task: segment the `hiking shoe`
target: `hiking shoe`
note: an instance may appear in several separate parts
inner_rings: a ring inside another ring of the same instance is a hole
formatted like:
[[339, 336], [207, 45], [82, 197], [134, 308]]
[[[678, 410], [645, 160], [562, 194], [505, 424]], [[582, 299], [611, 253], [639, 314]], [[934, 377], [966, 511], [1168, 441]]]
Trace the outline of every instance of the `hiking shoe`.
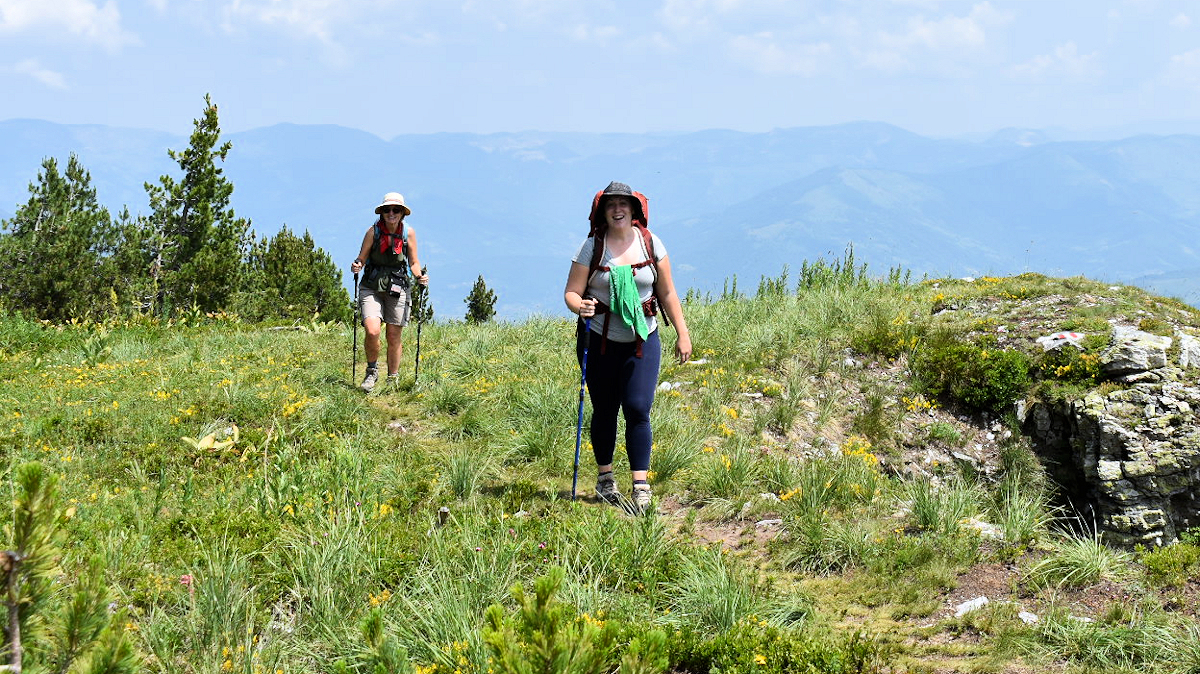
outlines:
[[360, 387], [364, 392], [371, 392], [376, 385], [378, 378], [377, 370], [372, 369], [367, 370], [366, 375]]
[[622, 498], [611, 472], [599, 474], [597, 479], [596, 488], [597, 497], [601, 500], [609, 503], [615, 505], [619, 504]]
[[386, 380], [386, 385], [391, 389], [395, 389], [399, 387], [400, 381], [400, 377], [398, 373], [392, 373], [387, 375]]
[[644, 513], [650, 508], [652, 500], [652, 493], [650, 485], [645, 483], [635, 483], [633, 486], [633, 504], [634, 508], [637, 513]]

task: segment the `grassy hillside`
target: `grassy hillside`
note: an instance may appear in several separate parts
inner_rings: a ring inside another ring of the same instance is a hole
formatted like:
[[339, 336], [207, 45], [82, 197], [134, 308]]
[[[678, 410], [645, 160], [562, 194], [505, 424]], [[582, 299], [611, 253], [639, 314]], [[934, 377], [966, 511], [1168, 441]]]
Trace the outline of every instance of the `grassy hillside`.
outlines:
[[[1057, 528], [1053, 491], [1005, 408], [1018, 395], [1070, 396], [1097, 384], [1085, 350], [1068, 363], [1047, 361], [1032, 338], [1060, 329], [1105, 335], [1111, 318], [1152, 325], [1200, 325], [1192, 308], [1129, 288], [1035, 276], [932, 282], [870, 281], [850, 262], [805, 266], [799, 279], [765, 279], [751, 296], [690, 297], [686, 307], [698, 361], [665, 365], [653, 415], [655, 514], [638, 518], [590, 498], [594, 473], [585, 442], [578, 502], [570, 499], [578, 384], [570, 321], [558, 317], [480, 326], [438, 323], [423, 328], [420, 381], [411, 376], [416, 331], [407, 330], [405, 382], [365, 397], [350, 384], [350, 327], [336, 323], [266, 328], [223, 316], [103, 325], [52, 325], [0, 317], [0, 446], [18, 520], [26, 510], [52, 510], [61, 527], [43, 600], [25, 634], [27, 669], [60, 662], [68, 599], [100, 567], [116, 629], [150, 672], [519, 671], [518, 663], [574, 652], [575, 664], [536, 671], [857, 672], [1200, 671], [1200, 631], [1196, 626], [1200, 540], [1136, 554], [1108, 549], [1077, 528]], [[31, 504], [15, 479], [32, 460], [58, 478], [58, 500]], [[955, 605], [983, 594], [992, 600], [983, 609], [955, 617]], [[985, 455], [981, 464], [955, 460], [955, 452]], [[626, 492], [629, 479], [618, 450], [618, 475]]]

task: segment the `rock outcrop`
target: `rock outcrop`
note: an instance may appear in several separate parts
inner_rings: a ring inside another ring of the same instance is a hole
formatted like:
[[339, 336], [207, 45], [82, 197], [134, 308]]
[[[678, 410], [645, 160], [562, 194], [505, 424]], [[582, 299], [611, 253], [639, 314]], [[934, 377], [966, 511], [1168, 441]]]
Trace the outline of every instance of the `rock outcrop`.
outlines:
[[1112, 390], [1104, 386], [1071, 403], [1036, 403], [1018, 406], [1023, 428], [1050, 472], [1078, 511], [1090, 510], [1105, 540], [1120, 545], [1163, 545], [1175, 540], [1179, 531], [1200, 524], [1200, 427], [1197, 423], [1197, 412], [1200, 408], [1200, 382], [1196, 381], [1200, 355], [1195, 338], [1182, 334], [1176, 336], [1182, 348], [1172, 353], [1172, 339], [1126, 328], [1115, 330], [1113, 344], [1102, 356], [1102, 373], [1123, 386]]

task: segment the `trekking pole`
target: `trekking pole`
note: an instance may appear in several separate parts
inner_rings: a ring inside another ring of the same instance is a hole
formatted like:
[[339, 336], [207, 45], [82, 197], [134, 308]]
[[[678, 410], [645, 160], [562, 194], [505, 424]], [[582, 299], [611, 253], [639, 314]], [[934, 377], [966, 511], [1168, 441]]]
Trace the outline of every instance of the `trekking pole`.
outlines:
[[584, 340], [583, 355], [581, 361], [581, 384], [579, 393], [577, 430], [576, 439], [571, 497], [572, 501], [576, 500], [577, 483], [579, 466], [585, 389], [586, 385], [586, 370], [591, 331], [590, 327], [591, 317], [586, 317], [584, 325]]
[[[420, 305], [417, 309], [417, 318], [418, 322], [414, 374], [414, 386], [419, 376], [420, 351], [421, 339], [421, 331], [427, 311], [426, 310], [428, 299], [428, 291], [427, 286], [423, 286]], [[422, 267], [421, 275], [425, 276], [427, 272], [427, 265]], [[418, 290], [414, 289], [414, 298]]]
[[358, 272], [353, 273], [354, 287], [354, 315], [353, 338], [352, 359], [351, 386], [353, 386], [356, 375], [357, 341], [357, 331], [359, 320], [359, 305], [358, 296], [359, 276]]

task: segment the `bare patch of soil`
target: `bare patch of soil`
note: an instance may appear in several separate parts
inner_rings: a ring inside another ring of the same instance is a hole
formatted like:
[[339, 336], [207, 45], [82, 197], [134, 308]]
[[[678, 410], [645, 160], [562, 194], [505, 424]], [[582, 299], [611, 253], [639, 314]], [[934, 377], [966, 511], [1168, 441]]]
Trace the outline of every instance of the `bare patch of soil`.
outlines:
[[[736, 517], [730, 520], [708, 521], [696, 519], [687, 533], [687, 538], [697, 541], [703, 545], [719, 544], [723, 548], [735, 551], [745, 552], [767, 559], [767, 547], [781, 532], [781, 527], [777, 517], [769, 514], [751, 520], [746, 520]], [[690, 511], [698, 509], [695, 505], [682, 503], [676, 496], [668, 496], [658, 501], [658, 515], [676, 523], [668, 528], [677, 531], [680, 527], [684, 526]]]
[[976, 565], [958, 577], [956, 587], [946, 595], [944, 608], [934, 615], [933, 619], [942, 619], [954, 616], [957, 606], [980, 597], [987, 597], [989, 602], [1004, 601], [1020, 602], [1015, 589], [1019, 580], [1019, 572], [1012, 566], [993, 562]]

